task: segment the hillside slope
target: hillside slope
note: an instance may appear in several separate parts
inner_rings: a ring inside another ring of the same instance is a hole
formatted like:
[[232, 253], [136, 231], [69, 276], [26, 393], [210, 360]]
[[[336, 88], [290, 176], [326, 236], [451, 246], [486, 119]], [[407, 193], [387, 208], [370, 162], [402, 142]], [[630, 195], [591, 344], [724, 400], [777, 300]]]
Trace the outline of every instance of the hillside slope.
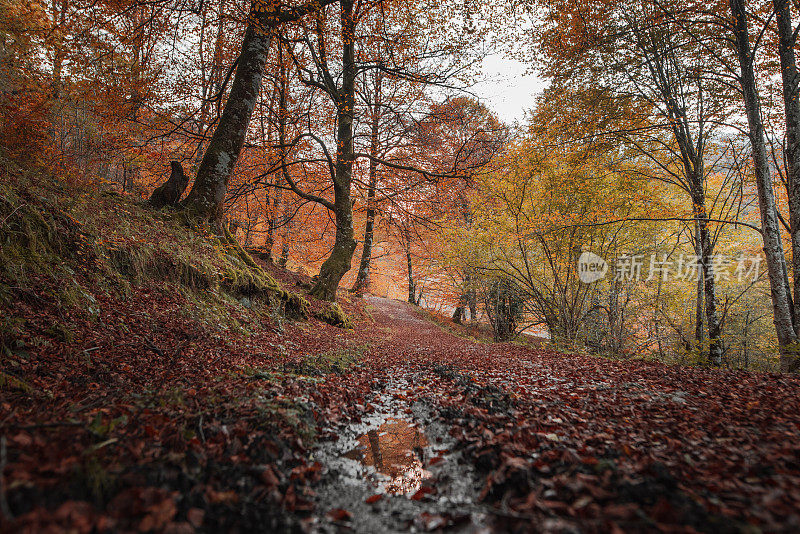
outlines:
[[[284, 526], [290, 521], [280, 503], [288, 487], [288, 472], [303, 464], [303, 439], [312, 439], [317, 424], [305, 396], [322, 375], [345, 371], [361, 349], [352, 332], [313, 319], [330, 311], [327, 304], [297, 295], [310, 280], [266, 265], [254, 268], [235, 250], [209, 235], [185, 227], [169, 212], [155, 212], [144, 204], [115, 193], [68, 187], [40, 170], [21, 167], [4, 159], [0, 195], [0, 422], [3, 482], [0, 495], [3, 517], [15, 517], [14, 527], [36, 531], [50, 524], [87, 531], [93, 528], [157, 530], [178, 524], [201, 526], [209, 531], [267, 525]], [[369, 320], [360, 306], [344, 299], [341, 303], [357, 324]], [[256, 474], [243, 488], [241, 476]]]

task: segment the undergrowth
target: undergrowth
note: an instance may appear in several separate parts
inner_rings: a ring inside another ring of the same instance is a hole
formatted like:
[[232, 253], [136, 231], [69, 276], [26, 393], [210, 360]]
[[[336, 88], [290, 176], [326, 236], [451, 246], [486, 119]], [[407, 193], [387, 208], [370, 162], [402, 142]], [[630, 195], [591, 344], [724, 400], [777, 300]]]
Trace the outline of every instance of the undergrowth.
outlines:
[[[215, 236], [202, 228], [191, 228], [174, 212], [153, 210], [147, 204], [114, 192], [68, 186], [43, 170], [22, 167], [0, 153], [0, 274], [0, 305], [9, 306], [17, 299], [24, 299], [35, 305], [55, 305], [59, 310], [80, 309], [92, 318], [100, 318], [99, 294], [106, 293], [128, 298], [149, 284], [175, 288], [193, 304], [183, 311], [206, 324], [246, 334], [248, 328], [229, 311], [238, 307], [272, 318], [305, 318], [309, 304], [301, 297], [287, 292], [245, 252], [231, 235]], [[5, 317], [0, 323], [0, 344], [6, 352], [22, 325]], [[16, 383], [12, 375], [4, 376], [5, 385]], [[69, 329], [62, 328], [64, 336], [69, 336]]]

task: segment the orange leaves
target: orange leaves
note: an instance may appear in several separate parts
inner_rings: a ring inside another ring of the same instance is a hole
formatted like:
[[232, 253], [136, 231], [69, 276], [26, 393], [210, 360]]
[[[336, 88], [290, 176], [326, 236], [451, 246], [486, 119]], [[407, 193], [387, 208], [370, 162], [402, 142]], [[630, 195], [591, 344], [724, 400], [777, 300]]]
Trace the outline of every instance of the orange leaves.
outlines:
[[411, 496], [411, 500], [417, 501], [421, 500], [427, 497], [436, 493], [436, 490], [431, 486], [423, 486]]
[[381, 494], [376, 494], [367, 498], [365, 501], [368, 504], [373, 504], [383, 499], [384, 496]]
[[344, 509], [334, 509], [329, 511], [326, 515], [328, 519], [334, 522], [343, 522], [348, 521], [354, 517], [352, 513]]

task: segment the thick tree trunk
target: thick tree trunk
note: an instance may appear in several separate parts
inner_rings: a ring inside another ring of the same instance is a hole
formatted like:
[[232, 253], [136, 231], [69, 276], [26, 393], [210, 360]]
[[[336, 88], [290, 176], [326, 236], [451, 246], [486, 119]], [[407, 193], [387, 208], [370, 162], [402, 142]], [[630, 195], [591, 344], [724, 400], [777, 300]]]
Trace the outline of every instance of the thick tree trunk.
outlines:
[[204, 222], [217, 226], [222, 221], [222, 208], [231, 174], [238, 159], [245, 140], [251, 116], [258, 97], [271, 42], [271, 35], [257, 28], [256, 24], [251, 23], [247, 27], [242, 45], [242, 49], [228, 99], [218, 124], [199, 167], [195, 182], [184, 204], [190, 216]]
[[789, 209], [789, 221], [791, 241], [794, 296], [792, 310], [792, 318], [796, 332], [800, 315], [800, 104], [798, 90], [800, 83], [800, 74], [797, 67], [795, 55], [796, 36], [793, 27], [789, 0], [773, 0], [777, 23], [778, 37], [778, 46], [781, 68], [785, 114], [786, 144], [785, 152], [787, 172], [787, 193]]
[[342, 52], [342, 83], [337, 100], [337, 151], [334, 181], [334, 208], [336, 228], [336, 234], [334, 246], [330, 256], [322, 265], [316, 284], [310, 291], [310, 295], [323, 300], [335, 301], [337, 290], [343, 276], [350, 270], [352, 258], [357, 244], [354, 238], [352, 204], [351, 195], [352, 172], [354, 157], [353, 126], [355, 102], [355, 80], [357, 72], [355, 62], [355, 20], [353, 14], [353, 0], [341, 0], [341, 10]]
[[792, 320], [792, 313], [786, 280], [785, 258], [780, 234], [775, 197], [772, 185], [770, 168], [761, 117], [760, 103], [755, 81], [753, 61], [750, 45], [744, 0], [730, 0], [730, 8], [735, 20], [734, 32], [740, 69], [740, 80], [748, 122], [752, 155], [754, 162], [762, 229], [765, 257], [772, 298], [774, 320], [781, 358], [781, 370], [788, 371], [795, 368], [797, 360], [797, 336]]

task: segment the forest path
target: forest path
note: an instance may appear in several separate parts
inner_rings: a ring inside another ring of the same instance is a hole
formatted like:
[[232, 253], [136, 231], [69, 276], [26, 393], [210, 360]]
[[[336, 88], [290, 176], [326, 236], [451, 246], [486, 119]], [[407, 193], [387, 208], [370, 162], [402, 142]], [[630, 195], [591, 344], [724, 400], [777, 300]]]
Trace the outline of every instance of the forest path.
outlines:
[[478, 344], [445, 332], [408, 303], [367, 295], [368, 309], [376, 323], [371, 333], [376, 339], [376, 348], [372, 357], [380, 361], [374, 391], [365, 409], [366, 414], [359, 423], [353, 423], [335, 428], [335, 439], [322, 443], [313, 456], [326, 468], [317, 491], [317, 517], [313, 530], [320, 532], [352, 531], [361, 533], [423, 531], [449, 528], [461, 532], [486, 531], [487, 511], [477, 503], [480, 486], [473, 468], [456, 449], [457, 443], [449, 433], [449, 427], [435, 415], [436, 407], [432, 400], [442, 368], [438, 361], [438, 351], [474, 351]]
[[800, 412], [800, 380], [793, 377], [676, 366], [638, 360], [619, 361], [510, 343], [483, 343], [448, 332], [409, 304], [376, 297], [365, 297], [374, 322], [366, 333], [372, 347], [357, 371], [373, 377], [361, 422], [330, 429], [336, 439], [325, 442], [313, 454], [324, 467], [312, 530], [324, 532], [430, 531], [445, 528], [463, 532], [497, 532], [742, 531], [750, 523], [769, 531], [800, 531]]

